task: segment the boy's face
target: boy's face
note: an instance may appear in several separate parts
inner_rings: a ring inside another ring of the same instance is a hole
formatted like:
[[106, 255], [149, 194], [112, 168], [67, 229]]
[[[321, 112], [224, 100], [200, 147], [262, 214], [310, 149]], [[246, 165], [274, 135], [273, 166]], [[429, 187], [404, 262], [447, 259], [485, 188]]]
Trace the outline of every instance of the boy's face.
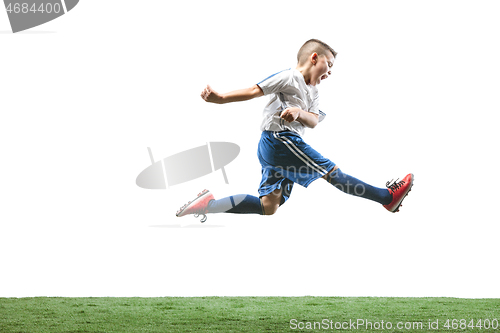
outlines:
[[328, 55], [322, 55], [318, 56], [317, 54], [312, 54], [311, 60], [314, 65], [311, 72], [311, 76], [310, 85], [314, 86], [318, 84], [323, 80], [327, 78], [331, 73], [331, 68], [334, 62], [334, 56], [329, 51]]

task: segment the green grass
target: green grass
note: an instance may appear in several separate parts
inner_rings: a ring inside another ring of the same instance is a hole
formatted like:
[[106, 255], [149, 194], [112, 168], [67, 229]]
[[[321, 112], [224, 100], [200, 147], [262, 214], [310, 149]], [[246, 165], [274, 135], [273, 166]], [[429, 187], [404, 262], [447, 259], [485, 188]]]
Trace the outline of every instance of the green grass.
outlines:
[[[475, 326], [480, 320], [488, 319], [494, 324], [493, 319], [500, 320], [500, 299], [418, 298], [372, 298], [342, 297], [217, 297], [181, 298], [175, 297], [155, 298], [38, 298], [0, 298], [0, 333], [21, 332], [35, 333], [40, 332], [185, 332], [304, 332], [336, 331], [349, 332], [356, 331], [409, 332], [500, 332], [500, 325], [496, 330], [481, 328], [470, 328], [460, 329], [459, 324], [456, 329], [444, 327], [447, 319], [465, 319], [468, 325], [473, 318]], [[359, 319], [379, 326], [383, 320], [385, 329], [367, 329], [364, 325], [354, 328], [346, 324]], [[316, 322], [331, 325], [327, 330], [325, 324], [321, 330], [317, 323], [316, 329], [299, 329], [299, 322], [312, 325]], [[399, 323], [408, 325], [415, 322], [422, 322], [422, 328], [406, 329], [399, 329], [395, 326]], [[439, 321], [439, 329], [429, 329], [429, 322]], [[344, 323], [344, 329], [335, 329], [335, 322], [340, 324]], [[290, 323], [295, 318], [297, 327]], [[387, 328], [388, 323], [392, 323], [392, 329]]]

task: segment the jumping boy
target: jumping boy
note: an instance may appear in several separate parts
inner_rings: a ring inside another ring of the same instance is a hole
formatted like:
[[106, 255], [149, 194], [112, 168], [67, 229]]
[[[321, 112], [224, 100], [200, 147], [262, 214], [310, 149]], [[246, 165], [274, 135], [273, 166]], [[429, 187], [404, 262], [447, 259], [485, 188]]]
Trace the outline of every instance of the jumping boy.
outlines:
[[317, 39], [310, 39], [300, 49], [297, 56], [298, 63], [296, 69], [290, 69], [279, 72], [248, 88], [221, 94], [215, 91], [208, 85], [200, 95], [205, 101], [220, 104], [248, 100], [265, 95], [270, 95], [270, 100], [263, 111], [262, 133], [258, 148], [258, 155], [262, 168], [262, 178], [259, 189], [259, 197], [241, 194], [217, 200], [206, 189], [175, 214], [180, 217], [190, 214], [203, 215], [202, 222], [206, 220], [206, 213], [238, 213], [268, 215], [274, 214], [280, 206], [286, 202], [290, 196], [293, 184], [297, 183], [305, 187], [318, 178], [322, 178], [345, 193], [378, 202], [391, 212], [398, 212], [403, 200], [412, 188], [414, 175], [409, 173], [402, 181], [386, 182], [386, 188], [374, 187], [342, 172], [337, 165], [320, 154], [303, 141], [302, 136], [306, 127], [313, 128], [326, 116], [319, 110], [317, 85], [331, 74], [331, 69], [337, 54], [331, 47]]

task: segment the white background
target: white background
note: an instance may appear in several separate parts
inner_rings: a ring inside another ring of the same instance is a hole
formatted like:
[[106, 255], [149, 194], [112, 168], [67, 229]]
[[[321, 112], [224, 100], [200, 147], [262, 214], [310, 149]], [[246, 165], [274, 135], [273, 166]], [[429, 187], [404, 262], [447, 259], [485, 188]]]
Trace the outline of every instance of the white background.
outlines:
[[[498, 285], [498, 153], [498, 121], [500, 81], [499, 6], [498, 1], [315, 1], [311, 2], [267, 1], [240, 2], [92, 1], [82, 1], [65, 16], [22, 33], [12, 34], [6, 12], [0, 9], [0, 159], [0, 297], [49, 296], [242, 296], [259, 295], [500, 297]], [[304, 136], [307, 142], [353, 176], [382, 188], [387, 180], [415, 173], [415, 184], [400, 213], [391, 214], [376, 203], [343, 194], [320, 179], [307, 189], [295, 186], [290, 200], [273, 216], [212, 214], [204, 225], [191, 217], [175, 218], [177, 209], [206, 187], [218, 198], [239, 193], [257, 194], [261, 171], [256, 154], [262, 110], [267, 98], [220, 106], [204, 103], [198, 95], [207, 83], [220, 92], [247, 87], [282, 69], [295, 67], [297, 50], [309, 38], [320, 38], [339, 52], [330, 78], [320, 84], [321, 108], [328, 118]], [[239, 157], [226, 167], [230, 185], [225, 185], [221, 171], [166, 190], [145, 190], [135, 185], [136, 176], [150, 164], [148, 146], [157, 160], [210, 141], [230, 141], [242, 147]]]

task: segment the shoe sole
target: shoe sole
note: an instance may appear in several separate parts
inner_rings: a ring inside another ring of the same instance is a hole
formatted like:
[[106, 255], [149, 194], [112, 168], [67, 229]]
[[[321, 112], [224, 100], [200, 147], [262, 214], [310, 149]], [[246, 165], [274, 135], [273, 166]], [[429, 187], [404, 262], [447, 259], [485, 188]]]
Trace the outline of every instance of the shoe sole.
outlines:
[[415, 175], [411, 174], [411, 181], [410, 188], [406, 194], [401, 200], [397, 207], [392, 212], [394, 213], [399, 212], [399, 209], [402, 205], [402, 203], [406, 197], [407, 197], [413, 186], [415, 177], [413, 176]]

